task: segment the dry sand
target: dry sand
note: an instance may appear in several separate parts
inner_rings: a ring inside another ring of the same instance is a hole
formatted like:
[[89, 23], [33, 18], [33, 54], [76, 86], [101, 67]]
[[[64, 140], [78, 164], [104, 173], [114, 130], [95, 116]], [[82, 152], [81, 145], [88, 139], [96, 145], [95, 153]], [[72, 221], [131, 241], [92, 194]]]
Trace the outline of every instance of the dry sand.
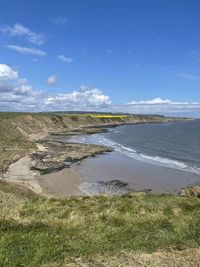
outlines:
[[75, 195], [81, 195], [85, 194], [79, 189], [81, 183], [81, 179], [77, 174], [76, 168], [77, 169], [76, 165], [73, 166], [69, 168], [66, 168], [60, 171], [38, 176], [37, 179], [44, 193], [51, 195], [55, 197], [63, 197]]
[[9, 182], [20, 184], [29, 188], [35, 192], [38, 193], [42, 193], [43, 191], [38, 182], [35, 178], [37, 174], [37, 173], [30, 170], [31, 164], [31, 159], [27, 156], [20, 158], [19, 160], [14, 163], [13, 163], [10, 165], [8, 170], [1, 178]]
[[50, 195], [56, 197], [61, 197], [73, 195], [84, 195], [79, 189], [80, 181], [76, 173], [76, 166], [69, 168], [64, 169], [58, 172], [54, 172], [50, 174], [44, 175], [39, 175], [39, 173], [31, 170], [31, 159], [27, 156], [26, 156], [13, 163], [10, 165], [8, 171], [0, 178], [9, 182], [22, 185], [29, 188], [35, 192], [40, 194], [42, 193]]
[[[30, 189], [37, 193], [43, 193], [43, 190], [35, 176], [38, 176], [38, 174], [36, 171], [32, 171], [31, 168], [31, 159], [28, 155], [26, 156], [21, 158], [15, 162], [10, 165], [6, 173], [1, 176], [0, 178], [12, 183], [19, 184], [29, 188]], [[37, 144], [38, 150], [42, 151], [46, 150], [44, 146], [40, 144]]]

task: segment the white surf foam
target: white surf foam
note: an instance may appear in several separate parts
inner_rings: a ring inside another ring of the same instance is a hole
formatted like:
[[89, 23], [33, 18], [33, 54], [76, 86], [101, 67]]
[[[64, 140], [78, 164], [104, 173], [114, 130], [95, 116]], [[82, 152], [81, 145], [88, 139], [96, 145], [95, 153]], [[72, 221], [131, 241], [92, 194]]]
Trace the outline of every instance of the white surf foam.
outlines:
[[102, 144], [109, 146], [111, 146], [116, 151], [124, 154], [131, 158], [145, 162], [162, 166], [176, 169], [193, 173], [198, 174], [200, 174], [200, 168], [199, 168], [196, 166], [190, 166], [183, 162], [176, 160], [168, 158], [164, 158], [157, 156], [152, 156], [137, 152], [137, 151], [129, 147], [124, 146], [119, 143], [113, 142], [115, 141], [110, 140], [104, 136], [99, 136], [99, 143]]
[[107, 134], [94, 134], [94, 135], [87, 136], [89, 135], [73, 136], [70, 140], [71, 142], [75, 142], [86, 143], [103, 145], [112, 147], [115, 151], [122, 153], [131, 158], [141, 161], [157, 165], [171, 168], [180, 170], [185, 171], [196, 174], [200, 174], [200, 168], [196, 166], [190, 166], [183, 162], [176, 160], [168, 158], [164, 158], [157, 156], [153, 156], [141, 153], [132, 148], [124, 146], [121, 144], [113, 141], [108, 138], [107, 139]]

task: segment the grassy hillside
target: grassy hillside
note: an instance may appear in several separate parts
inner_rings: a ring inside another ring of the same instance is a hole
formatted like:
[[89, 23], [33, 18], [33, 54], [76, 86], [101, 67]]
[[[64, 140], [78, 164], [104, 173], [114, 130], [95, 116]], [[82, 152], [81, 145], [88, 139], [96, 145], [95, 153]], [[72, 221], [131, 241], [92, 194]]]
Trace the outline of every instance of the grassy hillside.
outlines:
[[163, 195], [157, 196], [140, 194], [134, 195], [69, 198], [62, 200], [37, 196], [27, 190], [0, 182], [0, 267], [13, 266], [86, 266], [199, 266], [200, 256], [200, 208], [200, 199], [196, 198], [179, 197]]

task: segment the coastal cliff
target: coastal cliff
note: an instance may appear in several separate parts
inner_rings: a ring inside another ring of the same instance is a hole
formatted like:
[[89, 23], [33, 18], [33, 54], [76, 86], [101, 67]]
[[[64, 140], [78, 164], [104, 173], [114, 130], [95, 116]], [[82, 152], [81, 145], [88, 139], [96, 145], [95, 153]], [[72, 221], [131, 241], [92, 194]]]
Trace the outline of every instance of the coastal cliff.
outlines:
[[50, 133], [53, 134], [63, 134], [68, 135], [72, 134], [93, 133], [103, 131], [105, 127], [110, 127], [127, 124], [138, 123], [157, 123], [183, 120], [178, 118], [168, 118], [163, 116], [151, 115], [126, 115], [84, 114], [38, 113], [7, 113], [1, 112], [0, 117], [0, 174], [6, 171], [10, 163], [14, 162], [21, 157], [37, 149], [36, 141], [42, 139]]

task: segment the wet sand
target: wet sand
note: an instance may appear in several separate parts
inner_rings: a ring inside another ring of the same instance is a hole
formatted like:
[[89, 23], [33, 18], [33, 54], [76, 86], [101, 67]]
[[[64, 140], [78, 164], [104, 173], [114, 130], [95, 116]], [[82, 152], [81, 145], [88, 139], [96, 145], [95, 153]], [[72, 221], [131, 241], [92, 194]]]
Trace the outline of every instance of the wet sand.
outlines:
[[109, 154], [96, 156], [97, 157], [84, 160], [76, 169], [77, 173], [82, 179], [82, 186], [86, 187], [87, 184], [99, 181], [104, 181], [116, 179], [120, 180], [129, 184], [132, 189], [138, 191], [142, 191], [150, 189], [152, 190], [152, 193], [167, 193], [174, 194], [181, 191], [182, 188], [195, 184], [200, 183], [200, 175], [195, 174], [166, 167], [159, 166], [148, 163], [146, 163], [130, 158], [125, 155], [120, 153], [115, 152]]
[[79, 188], [81, 184], [81, 180], [79, 176], [77, 174], [76, 167], [77, 169], [76, 165], [73, 166], [69, 168], [66, 168], [60, 171], [51, 173], [49, 174], [41, 175], [37, 177], [36, 178], [39, 184], [43, 191], [43, 193], [57, 197], [62, 197], [71, 196], [82, 195], [84, 194]]
[[31, 165], [31, 161], [30, 157], [26, 156], [19, 159], [19, 160], [15, 162], [10, 165], [7, 172], [1, 177], [0, 178], [5, 180], [8, 182], [19, 184], [24, 186], [27, 187], [32, 190], [36, 193], [42, 193], [43, 191], [39, 184], [37, 179], [34, 177], [38, 174], [30, 169]]
[[130, 188], [134, 191], [142, 191], [151, 190], [152, 193], [177, 194], [183, 188], [193, 184], [200, 183], [200, 176], [195, 174], [165, 167], [155, 165], [128, 158], [127, 156], [117, 152], [112, 152], [103, 155], [99, 155], [93, 158], [89, 158], [82, 161], [79, 165], [75, 165], [71, 167], [58, 172], [40, 176], [38, 177], [38, 181], [44, 192], [59, 197], [63, 197], [71, 195], [89, 195], [102, 193], [101, 182], [106, 182], [112, 180], [119, 180], [128, 183]]

